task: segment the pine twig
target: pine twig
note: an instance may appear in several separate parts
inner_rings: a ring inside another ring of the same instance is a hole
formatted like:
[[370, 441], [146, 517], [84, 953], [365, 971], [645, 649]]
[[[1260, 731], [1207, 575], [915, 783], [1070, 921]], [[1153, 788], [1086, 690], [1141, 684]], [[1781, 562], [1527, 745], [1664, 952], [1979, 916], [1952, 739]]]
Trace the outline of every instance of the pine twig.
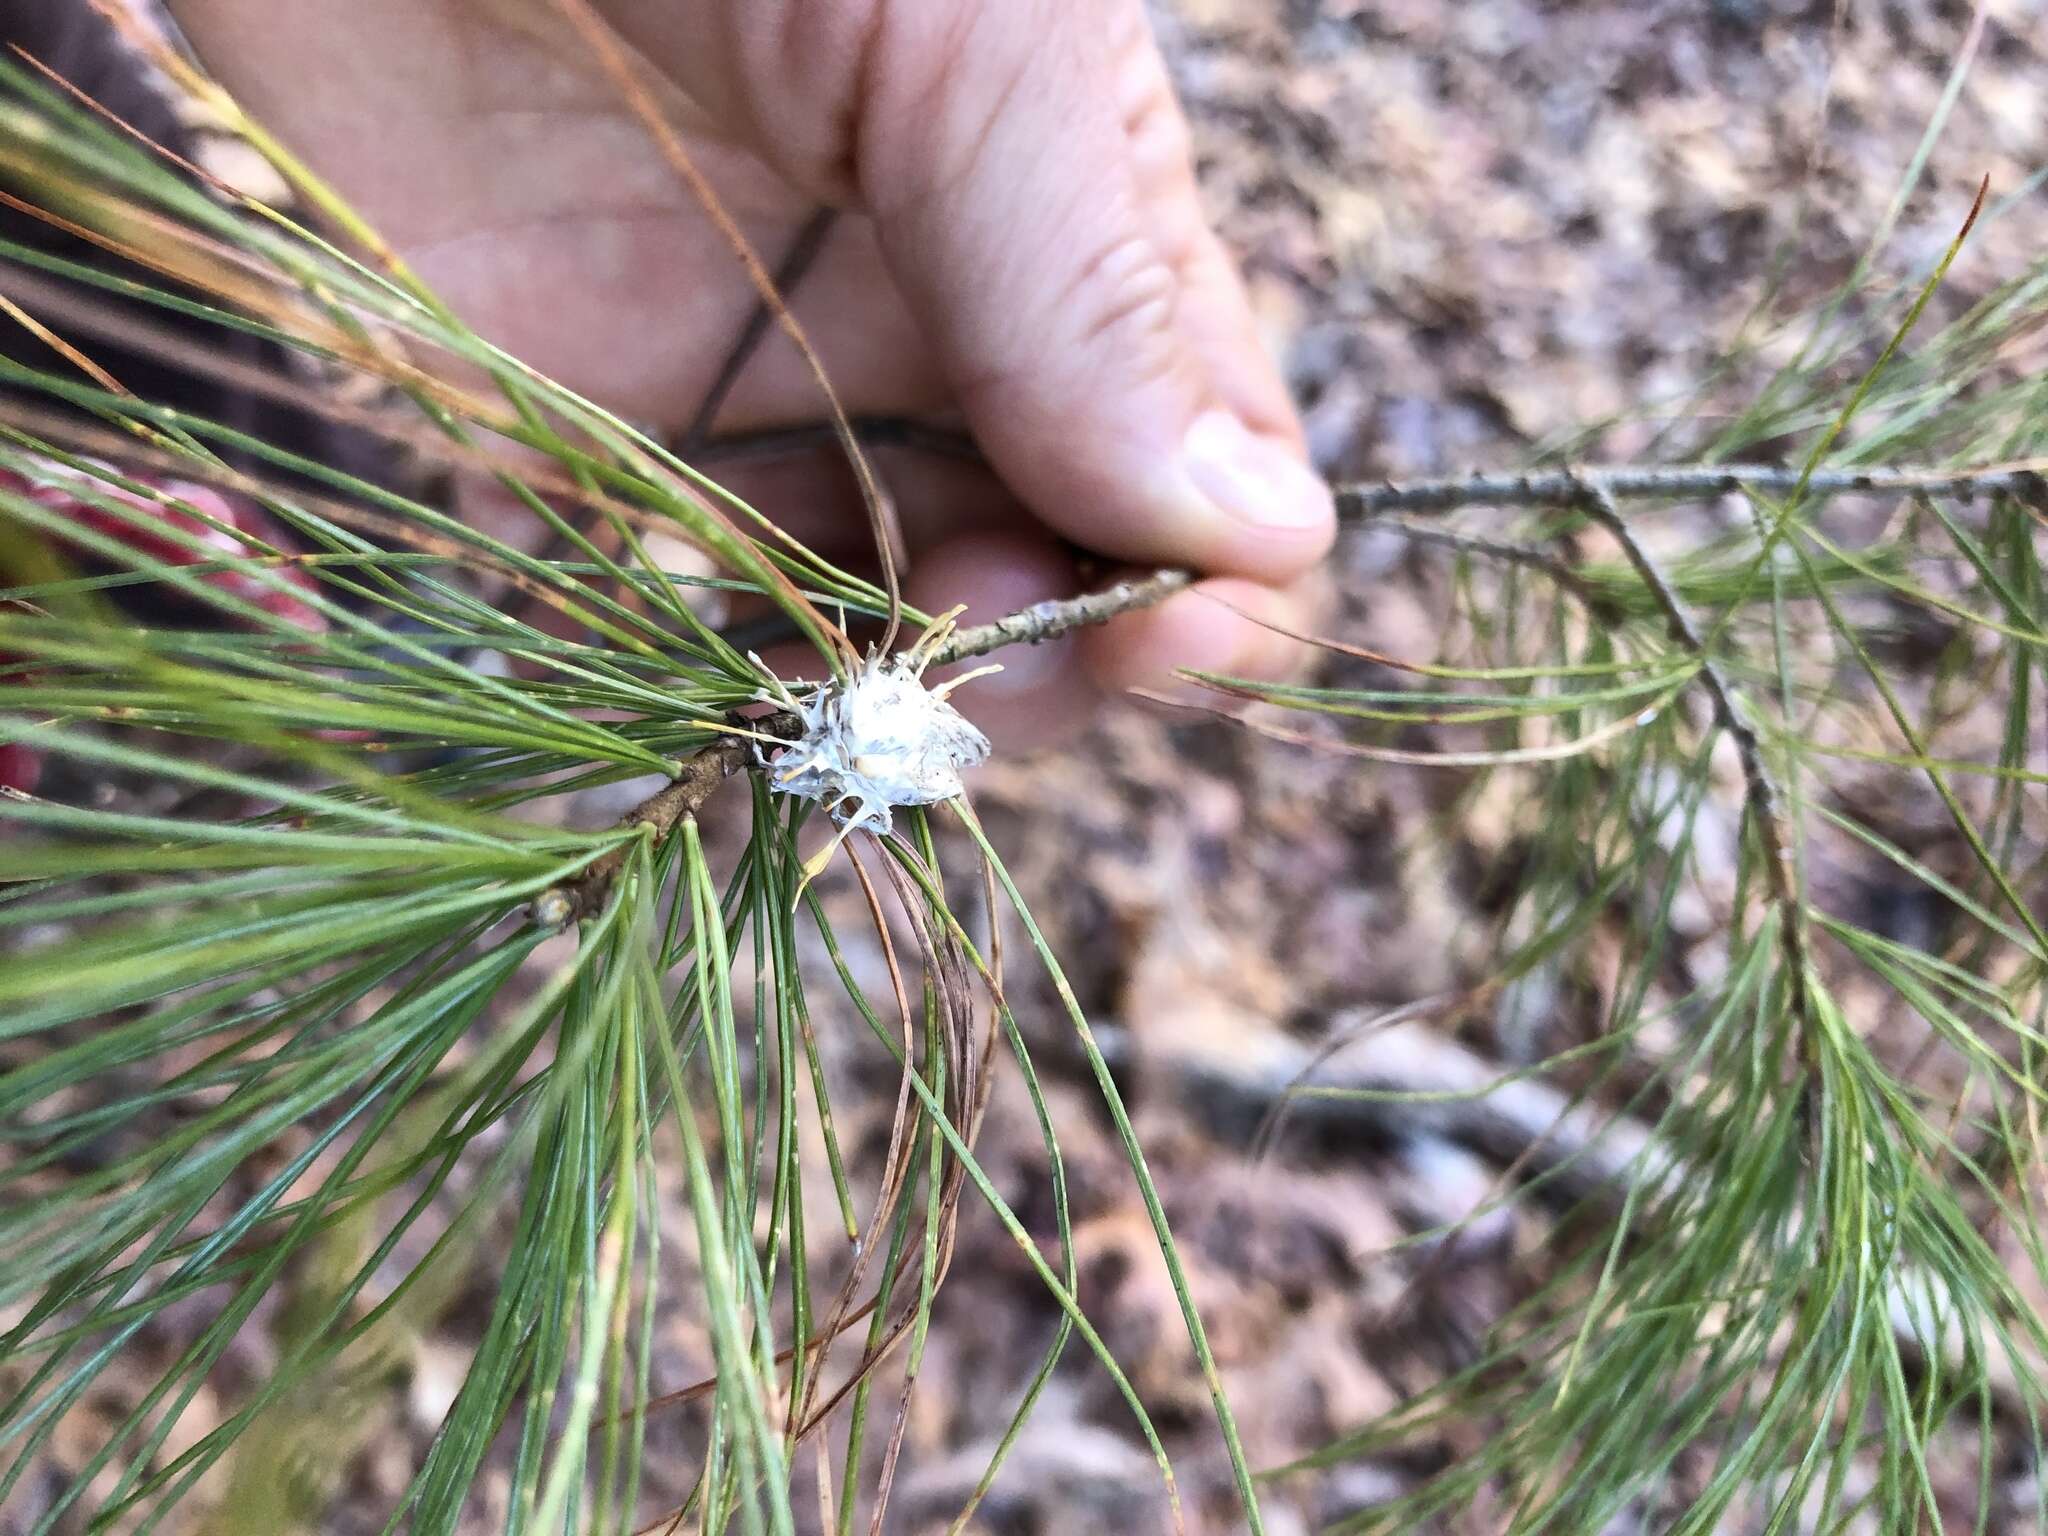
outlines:
[[991, 622], [961, 629], [934, 655], [933, 665], [944, 665], [985, 654], [1013, 644], [1038, 644], [1081, 627], [1102, 623], [1125, 612], [1152, 606], [1190, 586], [1195, 578], [1185, 569], [1167, 568], [1138, 578], [1122, 581], [1100, 591], [1066, 599], [1044, 601]]
[[1813, 499], [1860, 493], [1901, 493], [1960, 498], [2007, 493], [2040, 500], [2048, 489], [2048, 462], [2025, 461], [1950, 470], [1912, 467], [1858, 470], [1819, 470], [1806, 477], [1797, 467], [1757, 464], [1654, 466], [1592, 466], [1531, 473], [1482, 474], [1407, 482], [1354, 483], [1336, 488], [1339, 517], [1352, 521], [1391, 512], [1438, 513], [1478, 505], [1513, 506], [1565, 505], [1581, 502], [1586, 485], [1597, 484], [1613, 501], [1702, 499], [1746, 491], [1783, 495], [1801, 487]]
[[[686, 818], [695, 814], [724, 781], [748, 762], [751, 741], [743, 735], [725, 735], [681, 762], [675, 778], [620, 817], [615, 825], [619, 830], [643, 826], [651, 829], [657, 846]], [[573, 878], [546, 890], [528, 908], [533, 923], [545, 928], [561, 928], [596, 914], [602, 907], [633, 845], [625, 843], [600, 856]], [[795, 721], [785, 714], [744, 722], [749, 731], [772, 736], [794, 735]]]
[[1792, 832], [1784, 810], [1784, 797], [1765, 760], [1760, 735], [1736, 689], [1712, 654], [1694, 619], [1668, 578], [1628, 527], [1609, 485], [1591, 475], [1581, 476], [1576, 504], [1615, 539], [1664, 614], [1671, 637], [1699, 663], [1699, 680], [1713, 703], [1716, 719], [1735, 741], [1750, 810], [1758, 827], [1769, 888], [1778, 912], [1785, 951], [1791, 962], [1792, 1005], [1801, 1022], [1809, 1022], [1806, 982], [1810, 961], [1792, 852]]

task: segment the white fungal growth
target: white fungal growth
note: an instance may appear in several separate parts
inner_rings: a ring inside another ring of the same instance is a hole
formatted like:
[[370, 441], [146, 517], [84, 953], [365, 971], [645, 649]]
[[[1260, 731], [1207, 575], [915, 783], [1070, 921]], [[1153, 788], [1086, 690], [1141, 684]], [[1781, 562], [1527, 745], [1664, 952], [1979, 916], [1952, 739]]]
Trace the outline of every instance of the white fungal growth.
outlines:
[[801, 701], [779, 688], [777, 700], [798, 715], [804, 730], [768, 766], [768, 780], [775, 792], [805, 797], [822, 805], [847, 834], [860, 829], [885, 834], [891, 830], [893, 807], [934, 804], [962, 793], [961, 772], [984, 761], [991, 750], [987, 738], [947, 701], [947, 695], [975, 672], [928, 690], [921, 676], [940, 638], [932, 632], [898, 656], [870, 656], [848, 679], [823, 683]]

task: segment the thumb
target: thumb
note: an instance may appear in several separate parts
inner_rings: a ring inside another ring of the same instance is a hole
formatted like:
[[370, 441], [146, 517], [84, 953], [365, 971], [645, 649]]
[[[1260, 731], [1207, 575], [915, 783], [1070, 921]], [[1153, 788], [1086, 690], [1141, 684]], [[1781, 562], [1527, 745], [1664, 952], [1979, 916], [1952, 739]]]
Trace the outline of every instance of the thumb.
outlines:
[[[949, 58], [937, 33], [898, 44], [925, 70], [924, 111], [894, 101], [883, 86], [865, 134], [864, 194], [892, 269], [929, 327], [976, 436], [1008, 483], [1046, 522], [1083, 545], [1112, 555], [1279, 580], [1293, 576], [1324, 554], [1334, 525], [1329, 493], [1304, 462], [1292, 406], [1259, 340], [1239, 278], [1200, 210], [1181, 112], [1137, 0], [973, 8]], [[908, 6], [906, 18], [932, 19], [947, 7]]]
[[855, 204], [872, 218], [889, 271], [927, 331], [978, 441], [1008, 485], [1053, 529], [1103, 554], [1284, 582], [1325, 553], [1335, 528], [1329, 492], [1306, 465], [1292, 405], [1258, 337], [1236, 270], [1202, 216], [1184, 122], [1139, 0], [1006, 0], [1002, 5], [961, 5], [948, 0], [838, 0], [820, 5], [734, 0], [688, 48], [679, 35], [650, 27], [646, 0], [609, 0], [606, 10], [726, 128], [814, 196]]

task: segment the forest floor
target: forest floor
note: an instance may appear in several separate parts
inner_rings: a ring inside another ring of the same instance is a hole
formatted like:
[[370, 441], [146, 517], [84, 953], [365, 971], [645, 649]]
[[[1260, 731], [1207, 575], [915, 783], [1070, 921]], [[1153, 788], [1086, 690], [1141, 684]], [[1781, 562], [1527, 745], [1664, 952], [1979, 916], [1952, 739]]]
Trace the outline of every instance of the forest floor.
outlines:
[[[1684, 457], [1656, 412], [1710, 375], [1761, 302], [1786, 315], [1834, 291], [1888, 215], [1898, 219], [1879, 272], [1910, 273], [1949, 242], [1982, 177], [2009, 191], [2048, 161], [2048, 23], [2028, 0], [1845, 6], [1777, 0], [1585, 0], [1177, 0], [1155, 14], [1192, 117], [1209, 206], [1246, 264], [1258, 312], [1304, 406], [1314, 454], [1333, 479], [1410, 478], [1514, 465], [1587, 423], [1611, 422], [1581, 445], [1585, 458]], [[1449, 820], [1456, 775], [1312, 754], [1218, 723], [1117, 706], [1074, 745], [981, 770], [975, 801], [1117, 1061], [1255, 1465], [1275, 1466], [1310, 1452], [1463, 1365], [1492, 1320], [1542, 1281], [1555, 1214], [1539, 1202], [1489, 1204], [1518, 1149], [1455, 1118], [1380, 1111], [1320, 1119], [1312, 1134], [1256, 1134], [1274, 1100], [1269, 1072], [1376, 1016], [1478, 988], [1492, 941], [1487, 872], [1499, 868], [1509, 817], [1483, 800]], [[1196, 1533], [1236, 1529], [1227, 1460], [1123, 1156], [1047, 990], [1023, 982], [1015, 999], [1053, 1105], [1071, 1182], [1084, 1302], [1166, 1436]], [[993, 1218], [969, 1200], [913, 1402], [889, 1528], [943, 1531], [979, 1476], [1059, 1317]], [[1170, 1531], [1156, 1467], [1106, 1376], [1073, 1347], [978, 1520], [987, 1532]], [[1390, 1085], [1449, 1088], [1544, 1057], [1597, 1027], [1604, 983], [1592, 963], [1537, 999], [1522, 989], [1387, 1033], [1379, 1062]], [[493, 1296], [482, 1266], [393, 1387], [385, 1424], [357, 1456], [329, 1529], [375, 1532], [410, 1478]], [[1433, 655], [1448, 596], [1441, 552], [1367, 534], [1343, 546], [1343, 639], [1391, 656]], [[1306, 1532], [1392, 1496], [1475, 1445], [1486, 1427], [1453, 1424], [1411, 1453], [1278, 1478], [1265, 1492], [1268, 1530]], [[851, 1019], [819, 1018], [828, 1066], [855, 1161], [879, 1159], [897, 1080]], [[1011, 1079], [998, 1087], [979, 1153], [1012, 1205], [1049, 1233], [1047, 1174], [1029, 1103]], [[2048, 247], [2048, 205], [2036, 200], [1981, 232], [1953, 283], [1959, 304]], [[661, 1318], [657, 1391], [697, 1381], [712, 1357], [701, 1321], [672, 1306]], [[696, 1460], [687, 1409], [649, 1433], [649, 1504], [686, 1491]], [[1964, 49], [1975, 65], [1918, 191], [1895, 211], [1891, 201]], [[1656, 1530], [1685, 1496], [1677, 1485], [1614, 1529]], [[1978, 1468], [1964, 1455], [1941, 1495], [1973, 1508]], [[828, 901], [860, 900], [841, 876], [826, 876]], [[252, 1337], [242, 1364], [259, 1371], [266, 1346]], [[84, 1423], [52, 1448], [92, 1446]], [[500, 1518], [486, 1487], [476, 1529]], [[138, 1364], [173, 1341], [139, 1339]]]

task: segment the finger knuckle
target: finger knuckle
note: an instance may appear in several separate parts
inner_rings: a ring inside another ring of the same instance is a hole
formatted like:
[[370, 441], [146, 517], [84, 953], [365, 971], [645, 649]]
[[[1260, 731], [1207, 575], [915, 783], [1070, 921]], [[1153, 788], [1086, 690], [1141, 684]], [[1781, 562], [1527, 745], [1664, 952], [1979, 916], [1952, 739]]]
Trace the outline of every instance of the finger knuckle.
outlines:
[[1172, 265], [1147, 234], [1132, 231], [1108, 241], [1078, 265], [1066, 287], [1059, 312], [1076, 317], [1076, 343], [1087, 350], [1118, 353], [1127, 362], [1144, 363], [1155, 349], [1162, 365], [1170, 360], [1169, 340], [1181, 287]]

